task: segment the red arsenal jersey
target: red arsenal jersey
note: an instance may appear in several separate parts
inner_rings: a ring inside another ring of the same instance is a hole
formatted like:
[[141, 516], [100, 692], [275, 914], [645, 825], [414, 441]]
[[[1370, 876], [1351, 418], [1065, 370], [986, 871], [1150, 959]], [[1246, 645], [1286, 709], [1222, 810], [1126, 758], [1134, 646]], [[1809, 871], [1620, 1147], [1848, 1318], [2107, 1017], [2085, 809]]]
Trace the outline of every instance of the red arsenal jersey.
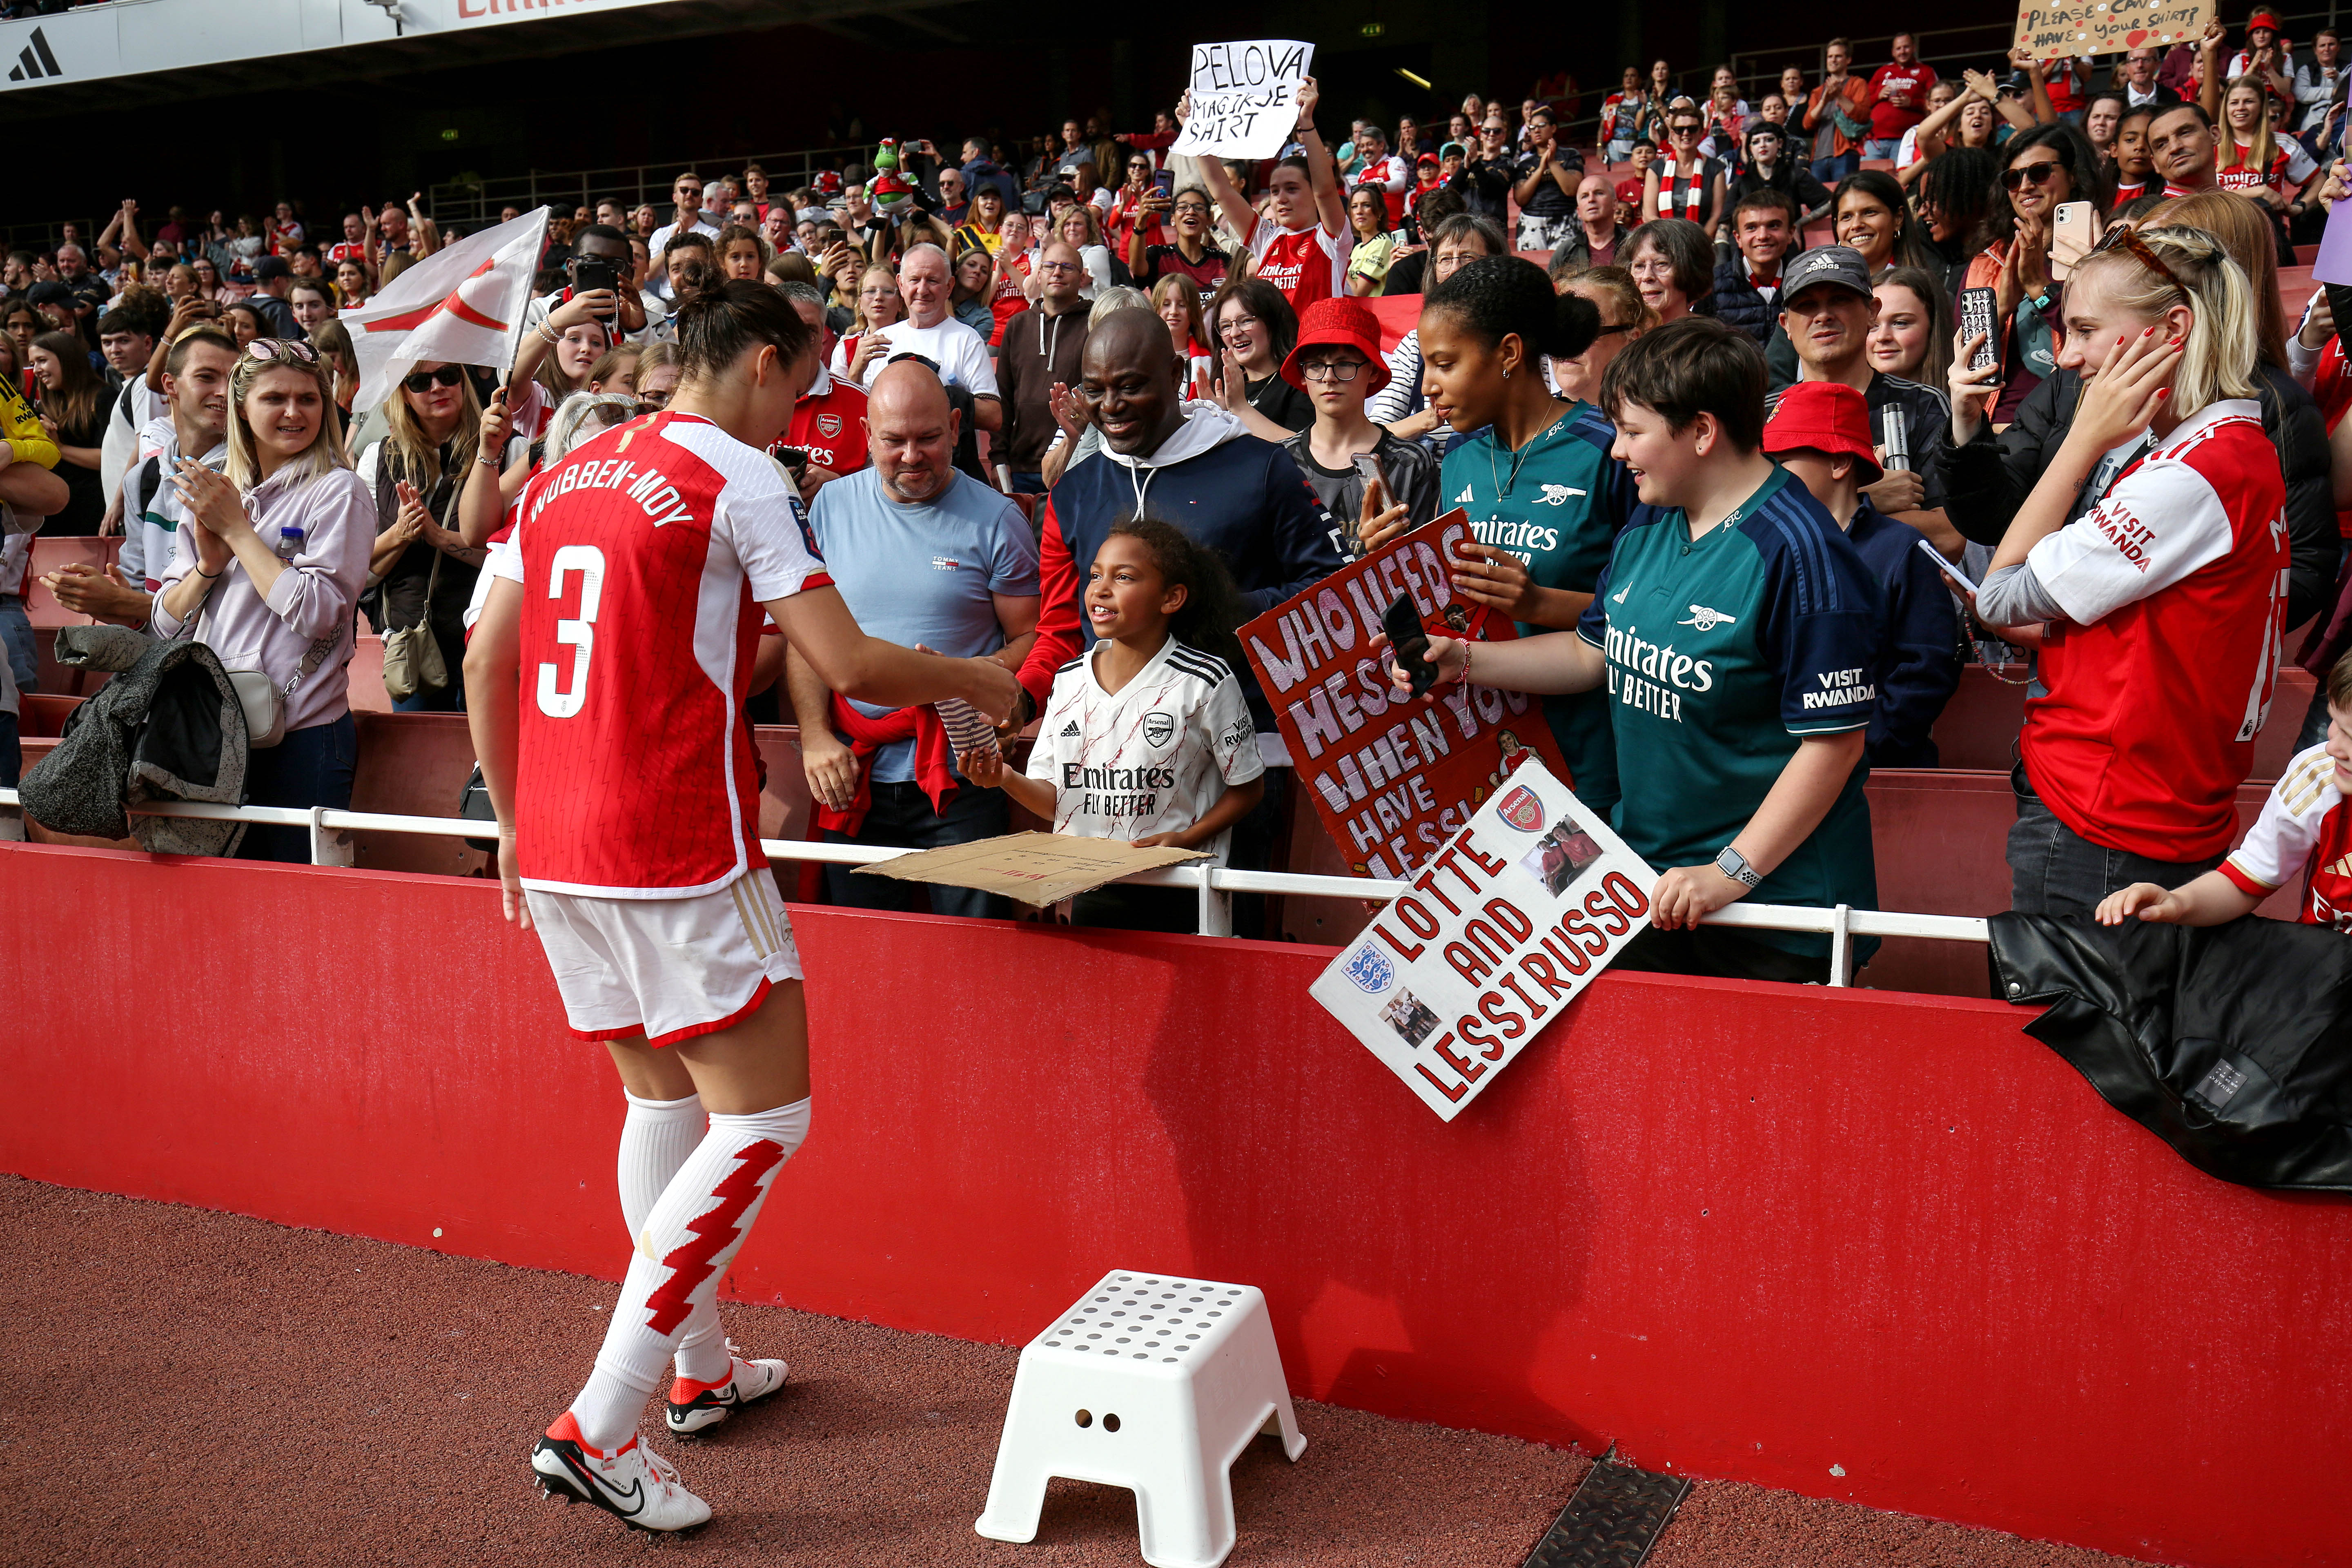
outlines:
[[2235, 792], [2252, 768], [2254, 737], [2268, 712], [2280, 664], [2289, 559], [2283, 477], [2254, 401], [2220, 400], [2198, 413], [2126, 469], [2092, 511], [2034, 545], [2027, 563], [2068, 617], [2051, 626], [2039, 665], [2048, 694], [2029, 700], [2021, 747], [2029, 777], [2054, 815], [2092, 843], [2177, 864], [2222, 853], [2236, 835]]
[[1349, 246], [1318, 225], [1303, 229], [1286, 231], [1263, 216], [1256, 224], [1251, 240], [1255, 277], [1277, 288], [1299, 313], [1316, 300], [1345, 295], [1345, 270], [1350, 253]]
[[742, 710], [764, 603], [829, 583], [789, 482], [772, 459], [696, 416], [667, 412], [600, 434], [538, 477], [498, 573], [523, 585], [517, 829], [522, 881], [529, 889], [611, 898], [679, 898], [717, 890], [764, 860], [757, 846], [757, 772]]
[[821, 369], [816, 383], [799, 399], [784, 444], [808, 449], [814, 463], [836, 474], [846, 474], [866, 467], [868, 458], [865, 418], [868, 396], [857, 387], [834, 379], [828, 371]]
[[2352, 931], [2352, 813], [2345, 812], [2335, 763], [2322, 742], [2294, 756], [2277, 782], [2243, 844], [2222, 862], [2220, 871], [2249, 896], [2263, 899], [2308, 869], [2311, 883], [2299, 917], [2302, 922], [2328, 925], [2339, 931]]

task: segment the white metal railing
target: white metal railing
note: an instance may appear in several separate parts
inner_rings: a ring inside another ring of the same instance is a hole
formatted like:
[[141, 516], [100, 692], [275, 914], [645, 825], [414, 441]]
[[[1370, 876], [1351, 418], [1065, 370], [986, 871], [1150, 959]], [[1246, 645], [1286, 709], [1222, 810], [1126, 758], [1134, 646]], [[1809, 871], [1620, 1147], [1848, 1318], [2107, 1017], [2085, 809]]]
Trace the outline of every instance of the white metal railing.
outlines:
[[[1832, 936], [1832, 985], [1850, 984], [1852, 940], [1856, 937], [1914, 937], [1979, 943], [1989, 941], [1988, 921], [1976, 918], [1854, 910], [1843, 904], [1828, 909], [1741, 902], [1705, 916], [1705, 923], [1748, 929], [1823, 933]], [[1131, 885], [1190, 889], [1197, 893], [1200, 935], [1231, 936], [1230, 896], [1236, 892], [1297, 895], [1384, 902], [1411, 890], [1408, 882], [1191, 865], [1164, 868], [1119, 879]], [[314, 865], [345, 865], [331, 835], [350, 830], [478, 838], [496, 833], [494, 825], [477, 820], [365, 813], [322, 807], [305, 809], [157, 802], [131, 806], [131, 814], [308, 827]], [[887, 861], [916, 850], [763, 838], [761, 848], [772, 859], [856, 865]], [[17, 791], [0, 788], [0, 806], [17, 807]]]

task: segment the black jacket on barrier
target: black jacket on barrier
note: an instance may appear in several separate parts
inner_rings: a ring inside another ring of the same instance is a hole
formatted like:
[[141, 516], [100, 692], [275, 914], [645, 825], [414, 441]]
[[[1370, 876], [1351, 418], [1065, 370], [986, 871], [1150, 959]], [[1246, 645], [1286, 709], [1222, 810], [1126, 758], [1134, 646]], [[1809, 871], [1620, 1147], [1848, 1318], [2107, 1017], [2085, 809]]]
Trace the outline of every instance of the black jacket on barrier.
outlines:
[[[1966, 539], [1996, 546], [2062, 442], [2079, 395], [2080, 381], [2074, 372], [2060, 368], [2021, 402], [2011, 425], [1996, 437], [1986, 422], [1965, 447], [1944, 442], [1937, 460], [1943, 482], [1947, 518]], [[2291, 560], [2287, 626], [2294, 627], [2334, 605], [2341, 542], [2332, 498], [2326, 424], [2310, 395], [2282, 370], [2257, 363], [2262, 425], [2279, 454], [2286, 488]]]
[[58, 832], [112, 838], [133, 837], [149, 852], [220, 856], [233, 853], [244, 832], [243, 823], [128, 814], [127, 806], [151, 801], [180, 800], [243, 805], [248, 754], [245, 710], [212, 648], [189, 639], [159, 639], [128, 628], [100, 625], [62, 628], [57, 639], [57, 657], [64, 665], [119, 672], [68, 715], [61, 742], [23, 775], [19, 801], [30, 818]]
[[1991, 918], [1991, 958], [1996, 994], [2016, 1004], [2049, 1004], [2024, 1029], [2074, 1066], [2107, 1102], [2168, 1142], [2183, 1159], [2211, 1176], [2246, 1186], [2352, 1191], [2352, 941], [2328, 928], [2250, 917], [2206, 930], [2131, 921], [2120, 926], [2011, 912]]

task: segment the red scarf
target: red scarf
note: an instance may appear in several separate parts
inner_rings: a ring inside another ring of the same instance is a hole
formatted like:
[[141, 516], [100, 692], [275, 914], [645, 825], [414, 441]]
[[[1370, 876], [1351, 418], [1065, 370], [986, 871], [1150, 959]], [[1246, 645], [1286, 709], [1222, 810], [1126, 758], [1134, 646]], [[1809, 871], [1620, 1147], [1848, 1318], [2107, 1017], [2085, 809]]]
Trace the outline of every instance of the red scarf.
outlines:
[[915, 776], [937, 811], [958, 786], [952, 769], [952, 755], [946, 733], [935, 709], [927, 703], [900, 709], [877, 718], [865, 715], [836, 692], [832, 697], [832, 726], [846, 740], [859, 765], [856, 791], [847, 809], [836, 812], [820, 802], [814, 805], [817, 827], [856, 836], [871, 806], [871, 775], [875, 754], [884, 746], [912, 739], [915, 742]]

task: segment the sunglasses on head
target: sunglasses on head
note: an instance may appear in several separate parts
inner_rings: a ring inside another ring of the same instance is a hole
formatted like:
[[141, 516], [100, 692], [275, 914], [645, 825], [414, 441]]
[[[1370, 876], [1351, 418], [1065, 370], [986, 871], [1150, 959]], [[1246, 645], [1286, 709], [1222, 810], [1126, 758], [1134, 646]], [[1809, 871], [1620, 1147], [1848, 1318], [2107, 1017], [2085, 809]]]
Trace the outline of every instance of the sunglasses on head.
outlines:
[[2000, 176], [2001, 184], [2005, 191], [2014, 192], [2029, 182], [2038, 186], [2047, 184], [2061, 165], [2054, 160], [2025, 164], [2013, 165], [2003, 171]]
[[257, 361], [288, 360], [309, 365], [317, 365], [320, 357], [315, 349], [306, 342], [296, 340], [282, 340], [268, 338], [257, 338], [247, 346], [247, 357]]
[[459, 384], [464, 374], [461, 366], [451, 363], [431, 372], [418, 371], [404, 376], [402, 384], [408, 392], [422, 395], [433, 386], [454, 387]]

